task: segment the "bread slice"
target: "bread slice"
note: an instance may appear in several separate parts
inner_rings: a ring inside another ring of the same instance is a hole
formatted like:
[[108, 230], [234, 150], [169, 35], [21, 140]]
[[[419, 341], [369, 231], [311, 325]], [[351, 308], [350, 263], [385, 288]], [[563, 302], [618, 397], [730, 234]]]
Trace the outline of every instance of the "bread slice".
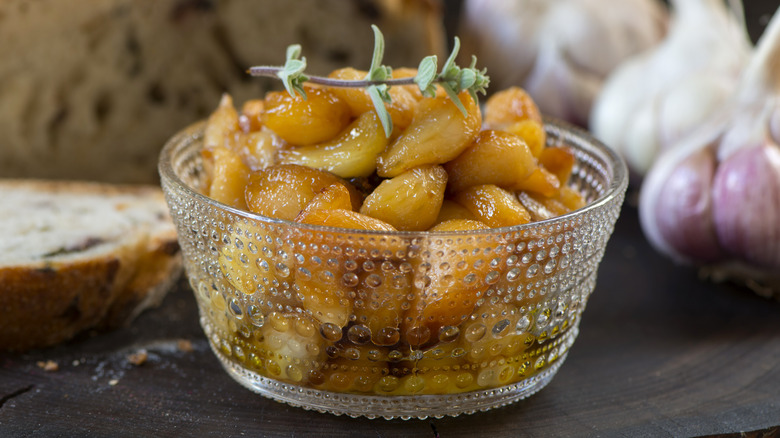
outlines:
[[87, 329], [111, 329], [127, 324], [145, 309], [159, 304], [169, 288], [181, 275], [181, 257], [175, 231], [161, 190], [155, 186], [122, 186], [96, 183], [31, 180], [0, 180], [0, 350], [19, 350], [49, 346], [62, 342]]
[[0, 2], [0, 165], [0, 178], [82, 179], [118, 183], [157, 183], [157, 157], [163, 144], [179, 129], [207, 116], [227, 91], [240, 103], [263, 95], [268, 88], [281, 86], [278, 80], [250, 77], [245, 70], [254, 65], [282, 65], [288, 44], [301, 43], [311, 74], [327, 74], [334, 69], [347, 66], [368, 69], [373, 49], [372, 23], [380, 26], [386, 38], [385, 63], [394, 67], [416, 67], [424, 55], [437, 54], [443, 62], [445, 43], [440, 0], [235, 0], [227, 1], [205, 0], [9, 0]]

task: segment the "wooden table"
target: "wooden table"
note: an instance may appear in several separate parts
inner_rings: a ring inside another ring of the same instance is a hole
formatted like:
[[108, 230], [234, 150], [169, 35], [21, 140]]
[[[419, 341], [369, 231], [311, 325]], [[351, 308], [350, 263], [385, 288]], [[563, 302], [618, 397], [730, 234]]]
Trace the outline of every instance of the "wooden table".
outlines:
[[[746, 431], [748, 436], [780, 436], [780, 304], [733, 285], [703, 283], [693, 268], [677, 267], [651, 249], [642, 236], [633, 206], [624, 210], [601, 267], [597, 286], [584, 314], [579, 337], [555, 379], [540, 393], [510, 406], [485, 413], [433, 420], [385, 420], [351, 419], [301, 410], [268, 400], [238, 385], [222, 370], [199, 327], [195, 302], [188, 285], [184, 281], [168, 296], [161, 307], [143, 314], [130, 328], [96, 336], [86, 336], [65, 346], [0, 358], [0, 436], [270, 436], [399, 437], [649, 436], [728, 436]], [[142, 349], [148, 352], [148, 360], [139, 367], [128, 362], [127, 356]], [[44, 371], [37, 362], [51, 360], [59, 364], [59, 371]], [[178, 340], [190, 340], [193, 351], [181, 350]]]

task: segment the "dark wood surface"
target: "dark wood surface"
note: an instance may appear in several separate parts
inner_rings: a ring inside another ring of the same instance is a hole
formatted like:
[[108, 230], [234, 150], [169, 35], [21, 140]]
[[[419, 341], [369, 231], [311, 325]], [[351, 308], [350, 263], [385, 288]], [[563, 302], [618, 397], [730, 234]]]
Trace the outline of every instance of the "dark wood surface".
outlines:
[[[555, 379], [542, 392], [510, 406], [489, 412], [453, 418], [402, 421], [354, 419], [306, 411], [265, 399], [232, 381], [212, 354], [198, 324], [197, 310], [189, 287], [184, 281], [168, 296], [161, 307], [142, 314], [130, 328], [86, 337], [56, 348], [0, 357], [0, 436], [205, 436], [464, 437], [595, 436], [609, 437], [730, 435], [749, 431], [748, 436], [780, 436], [780, 304], [733, 285], [704, 283], [694, 269], [677, 266], [653, 252], [641, 235], [634, 207], [625, 207], [600, 269], [597, 287], [585, 311], [579, 337]], [[130, 364], [126, 356], [141, 349], [148, 350], [148, 360], [140, 366]], [[59, 371], [44, 371], [37, 362], [51, 360], [58, 363]], [[183, 338], [194, 346], [191, 352], [181, 351], [176, 344]]]

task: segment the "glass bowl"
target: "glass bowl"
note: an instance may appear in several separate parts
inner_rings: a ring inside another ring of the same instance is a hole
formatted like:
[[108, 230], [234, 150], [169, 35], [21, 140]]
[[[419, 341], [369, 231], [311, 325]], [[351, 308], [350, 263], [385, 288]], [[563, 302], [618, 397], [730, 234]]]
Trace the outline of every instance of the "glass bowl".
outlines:
[[611, 150], [578, 129], [552, 121], [546, 122], [548, 144], [569, 145], [577, 157], [571, 183], [588, 199], [588, 206], [565, 215], [535, 223], [495, 229], [463, 232], [375, 232], [315, 226], [268, 218], [229, 207], [200, 194], [204, 175], [201, 159], [203, 123], [194, 124], [176, 135], [163, 147], [159, 167], [162, 185], [178, 231], [188, 278], [199, 306], [201, 324], [213, 350], [229, 374], [242, 385], [271, 399], [312, 410], [352, 416], [416, 418], [451, 416], [499, 407], [527, 397], [547, 385], [564, 361], [578, 333], [578, 326], [588, 298], [595, 286], [598, 267], [620, 211], [627, 184], [627, 170], [622, 160]]

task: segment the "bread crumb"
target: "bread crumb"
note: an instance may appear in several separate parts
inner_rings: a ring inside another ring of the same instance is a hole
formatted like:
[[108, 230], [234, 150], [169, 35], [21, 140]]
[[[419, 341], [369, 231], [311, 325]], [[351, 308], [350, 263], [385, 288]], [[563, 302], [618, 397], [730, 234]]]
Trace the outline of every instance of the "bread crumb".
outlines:
[[50, 360], [46, 360], [48, 361], [39, 361], [37, 362], [37, 366], [45, 371], [50, 372], [54, 372], [59, 370], [59, 366], [57, 362]]
[[127, 361], [136, 366], [139, 366], [145, 363], [148, 357], [148, 353], [144, 348], [138, 351], [127, 356]]
[[182, 339], [178, 341], [177, 346], [180, 351], [184, 352], [189, 353], [193, 351], [193, 347], [191, 342], [190, 341], [185, 339]]
[[117, 379], [112, 379], [107, 383], [111, 386], [114, 386], [118, 384], [119, 380]]

